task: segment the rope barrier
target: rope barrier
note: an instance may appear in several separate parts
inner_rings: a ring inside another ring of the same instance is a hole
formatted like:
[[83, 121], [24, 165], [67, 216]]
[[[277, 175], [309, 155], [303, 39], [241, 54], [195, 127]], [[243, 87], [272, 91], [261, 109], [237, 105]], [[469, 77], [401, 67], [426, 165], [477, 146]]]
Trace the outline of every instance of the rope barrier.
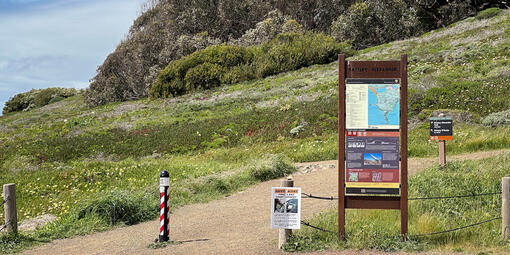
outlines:
[[[441, 196], [435, 197], [424, 197], [408, 198], [408, 200], [424, 200], [443, 199], [462, 198], [473, 197], [482, 196], [495, 195], [499, 195], [503, 193], [501, 192], [494, 192], [490, 193], [485, 193], [477, 194], [465, 195], [449, 196], [439, 197]], [[332, 196], [328, 197], [322, 196], [315, 196], [311, 194], [303, 193], [302, 192], [303, 197], [301, 198], [308, 198], [324, 200], [338, 200], [338, 198]]]
[[7, 199], [3, 200], [0, 204], [0, 206], [3, 206], [7, 201]]
[[442, 231], [437, 232], [420, 234], [414, 235], [410, 235], [410, 237], [417, 237], [433, 235], [446, 233], [460, 230], [471, 227], [479, 225], [490, 222], [496, 220], [501, 219], [501, 217], [497, 217], [491, 219], [476, 223], [465, 226], [460, 227], [453, 229]]
[[311, 228], [324, 232], [335, 234], [339, 233], [337, 232], [328, 230], [315, 226], [312, 225], [304, 221], [301, 221], [302, 224]]
[[[479, 194], [461, 195], [452, 196], [434, 197], [424, 197], [408, 198], [408, 200], [422, 200], [443, 199], [462, 198], [482, 196], [495, 195], [501, 195], [503, 192], [494, 192], [490, 193], [483, 193]], [[408, 235], [411, 237], [417, 237], [434, 235], [452, 232], [476, 226], [496, 220], [503, 218], [501, 217], [498, 217], [490, 219], [484, 221], [452, 229], [437, 232], [412, 235]], [[325, 200], [338, 200], [338, 198], [332, 196], [328, 197], [322, 196], [315, 196], [311, 194], [302, 193], [302, 198], [307, 198]], [[311, 228], [324, 232], [337, 234], [337, 232], [332, 231], [321, 228], [310, 224], [304, 221], [301, 221], [302, 224]]]
[[499, 195], [503, 193], [501, 192], [495, 192], [491, 193], [484, 193], [480, 194], [462, 195], [453, 196], [437, 197], [422, 197], [412, 198], [408, 198], [408, 200], [422, 200], [441, 199], [445, 199], [458, 198], [475, 197], [480, 196], [495, 195]]
[[10, 223], [10, 221], [8, 222], [0, 228], [0, 232], [4, 230], [6, 227], [7, 229], [7, 227]]
[[311, 198], [325, 200], [338, 200], [338, 198], [335, 198], [331, 196], [332, 197], [326, 197], [314, 196], [311, 194], [303, 193], [302, 194], [302, 195], [306, 196], [302, 198]]
[[[413, 235], [409, 235], [409, 237], [418, 237], [434, 235], [447, 233], [456, 231], [480, 225], [486, 223], [496, 220], [501, 219], [501, 217], [497, 217], [495, 218], [490, 219], [480, 222], [479, 222], [465, 226], [462, 226], [457, 228], [436, 232], [428, 233]], [[339, 233], [337, 232], [336, 232], [328, 230], [315, 226], [312, 225], [304, 221], [301, 221], [302, 224], [308, 227], [324, 232], [335, 234]]]

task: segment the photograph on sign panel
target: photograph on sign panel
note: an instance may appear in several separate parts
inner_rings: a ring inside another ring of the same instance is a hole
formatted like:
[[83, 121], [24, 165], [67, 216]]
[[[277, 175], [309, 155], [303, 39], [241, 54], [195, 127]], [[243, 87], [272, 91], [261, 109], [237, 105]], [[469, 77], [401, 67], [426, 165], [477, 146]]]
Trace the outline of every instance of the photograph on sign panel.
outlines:
[[274, 212], [277, 213], [297, 213], [298, 211], [298, 199], [290, 199], [286, 198], [284, 199], [280, 198], [276, 198], [274, 201]]
[[364, 165], [372, 165], [370, 166], [376, 165], [378, 166], [382, 165], [382, 153], [364, 153]]

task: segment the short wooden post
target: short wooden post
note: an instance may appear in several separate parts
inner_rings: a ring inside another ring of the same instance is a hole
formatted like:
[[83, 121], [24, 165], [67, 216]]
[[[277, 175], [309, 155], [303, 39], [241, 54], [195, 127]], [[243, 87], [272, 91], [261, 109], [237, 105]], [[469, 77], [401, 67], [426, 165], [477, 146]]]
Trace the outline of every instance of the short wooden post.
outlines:
[[17, 233], [17, 216], [16, 199], [15, 184], [6, 184], [4, 185], [3, 186], [3, 198], [7, 201], [4, 205], [5, 224], [8, 233]]
[[503, 239], [507, 240], [510, 239], [510, 177], [503, 177], [502, 180], [502, 235]]
[[445, 167], [446, 163], [446, 141], [444, 140], [440, 140], [439, 143], [439, 163], [441, 167]]
[[[284, 245], [285, 245], [292, 234], [292, 229], [279, 229], [279, 241], [278, 245], [279, 249], [282, 249]], [[288, 177], [288, 179], [286, 180], [282, 180], [281, 183], [281, 187], [294, 187], [294, 182], [292, 177]]]

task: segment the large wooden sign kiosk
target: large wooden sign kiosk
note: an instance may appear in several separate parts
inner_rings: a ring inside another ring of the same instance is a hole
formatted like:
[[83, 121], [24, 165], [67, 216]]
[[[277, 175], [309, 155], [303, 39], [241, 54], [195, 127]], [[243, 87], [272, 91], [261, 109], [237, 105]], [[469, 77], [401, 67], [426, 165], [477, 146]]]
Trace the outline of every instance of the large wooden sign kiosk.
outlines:
[[338, 65], [339, 71], [339, 94], [338, 98], [339, 106], [339, 143], [338, 164], [339, 168], [338, 193], [339, 198], [338, 211], [338, 232], [340, 240], [344, 238], [345, 230], [345, 209], [395, 209], [401, 211], [401, 237], [406, 238], [408, 230], [407, 139], [407, 55], [402, 55], [400, 61], [346, 61], [344, 55], [339, 55]]

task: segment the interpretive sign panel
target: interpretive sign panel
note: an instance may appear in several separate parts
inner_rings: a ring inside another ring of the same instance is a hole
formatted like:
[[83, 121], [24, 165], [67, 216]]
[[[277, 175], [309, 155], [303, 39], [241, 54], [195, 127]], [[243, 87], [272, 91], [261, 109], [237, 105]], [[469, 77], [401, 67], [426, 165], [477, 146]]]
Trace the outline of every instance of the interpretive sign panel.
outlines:
[[277, 187], [272, 187], [271, 206], [271, 228], [294, 229], [300, 229], [301, 219], [300, 221], [301, 203], [301, 188], [297, 188]]
[[431, 117], [430, 120], [430, 139], [433, 140], [452, 140], [453, 136], [453, 122], [451, 117]]
[[377, 61], [346, 61], [345, 55], [340, 54], [338, 61], [338, 171], [338, 234], [340, 239], [344, 239], [345, 231], [345, 209], [395, 209], [400, 211], [402, 237], [405, 241], [408, 232], [407, 137], [408, 123], [407, 92], [408, 83], [407, 76], [407, 55], [403, 54], [399, 61], [395, 60]]
[[345, 101], [346, 103], [346, 129], [393, 129], [397, 130], [401, 127], [399, 121], [400, 115], [400, 79], [346, 79]]
[[399, 132], [365, 131], [347, 131], [346, 138], [346, 194], [386, 194], [399, 195]]

